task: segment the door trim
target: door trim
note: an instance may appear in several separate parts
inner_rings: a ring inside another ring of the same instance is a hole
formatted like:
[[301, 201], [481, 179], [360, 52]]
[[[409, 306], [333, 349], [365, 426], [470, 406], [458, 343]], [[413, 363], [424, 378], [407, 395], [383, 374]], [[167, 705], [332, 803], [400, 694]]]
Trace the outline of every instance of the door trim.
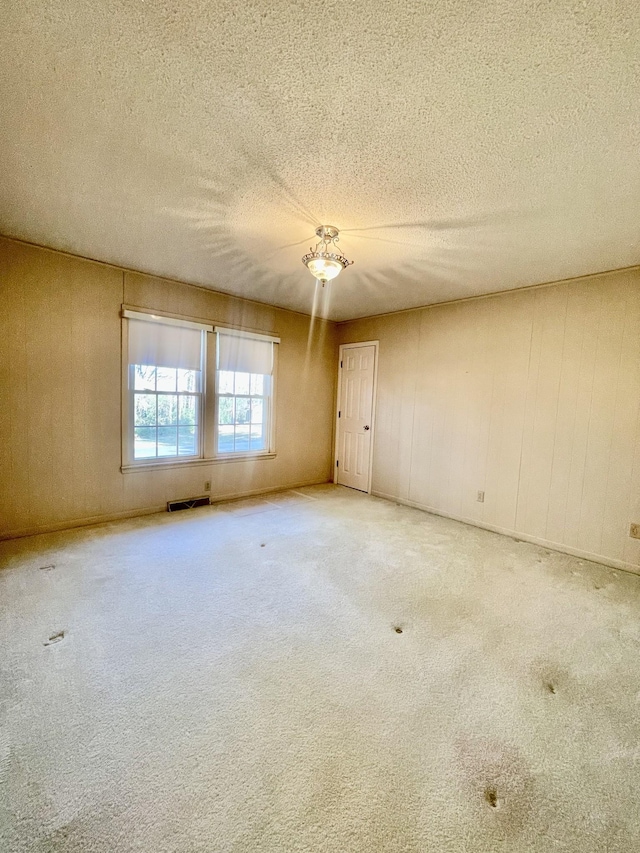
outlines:
[[335, 430], [333, 472], [333, 483], [339, 484], [338, 450], [339, 440], [339, 419], [338, 414], [340, 405], [342, 378], [342, 370], [341, 366], [344, 351], [350, 348], [366, 346], [374, 346], [374, 366], [372, 398], [371, 432], [368, 468], [367, 494], [371, 494], [372, 488], [372, 472], [377, 394], [377, 380], [379, 345], [379, 340], [372, 341], [354, 342], [339, 345], [337, 396], [335, 410]]

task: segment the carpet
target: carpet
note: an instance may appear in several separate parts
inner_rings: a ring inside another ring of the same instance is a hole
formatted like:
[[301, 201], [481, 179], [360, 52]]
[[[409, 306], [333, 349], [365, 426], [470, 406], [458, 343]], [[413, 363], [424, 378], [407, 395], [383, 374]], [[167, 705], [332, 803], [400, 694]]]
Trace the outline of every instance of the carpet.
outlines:
[[614, 853], [639, 850], [640, 728], [640, 578], [340, 487], [320, 486], [253, 499], [0, 543], [0, 849], [9, 853], [232, 853], [298, 853], [527, 852]]

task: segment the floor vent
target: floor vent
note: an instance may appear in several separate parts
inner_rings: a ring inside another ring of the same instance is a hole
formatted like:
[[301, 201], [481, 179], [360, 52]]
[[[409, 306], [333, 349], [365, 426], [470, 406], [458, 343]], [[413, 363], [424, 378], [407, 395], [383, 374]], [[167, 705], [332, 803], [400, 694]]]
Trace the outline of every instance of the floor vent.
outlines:
[[167, 511], [172, 512], [189, 509], [206, 505], [210, 505], [210, 496], [203, 496], [201, 497], [196, 497], [187, 499], [177, 500], [167, 502]]

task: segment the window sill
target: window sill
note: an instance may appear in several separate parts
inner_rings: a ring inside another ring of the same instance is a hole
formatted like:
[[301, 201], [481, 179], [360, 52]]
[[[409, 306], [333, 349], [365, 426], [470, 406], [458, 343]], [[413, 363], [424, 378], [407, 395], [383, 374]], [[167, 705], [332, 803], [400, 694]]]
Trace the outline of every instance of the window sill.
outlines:
[[159, 461], [156, 459], [148, 462], [144, 461], [122, 465], [120, 469], [122, 473], [127, 473], [172, 468], [195, 467], [216, 465], [230, 462], [255, 461], [265, 459], [272, 459], [276, 457], [276, 452], [261, 453], [233, 454], [208, 458], [177, 459], [172, 459], [165, 461]]

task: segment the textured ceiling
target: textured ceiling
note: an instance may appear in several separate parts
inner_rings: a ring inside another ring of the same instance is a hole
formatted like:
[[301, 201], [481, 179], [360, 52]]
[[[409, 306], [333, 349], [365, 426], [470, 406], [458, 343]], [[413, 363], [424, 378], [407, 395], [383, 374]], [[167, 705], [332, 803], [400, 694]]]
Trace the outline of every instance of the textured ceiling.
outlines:
[[352, 318], [640, 263], [640, 4], [635, 0], [528, 0], [403, 0], [269, 2], [198, 0], [5, 0], [0, 38], [0, 233], [99, 259], [310, 313], [317, 287], [300, 260], [320, 222], [344, 228], [342, 248], [356, 263], [316, 297], [316, 309], [334, 319]]

